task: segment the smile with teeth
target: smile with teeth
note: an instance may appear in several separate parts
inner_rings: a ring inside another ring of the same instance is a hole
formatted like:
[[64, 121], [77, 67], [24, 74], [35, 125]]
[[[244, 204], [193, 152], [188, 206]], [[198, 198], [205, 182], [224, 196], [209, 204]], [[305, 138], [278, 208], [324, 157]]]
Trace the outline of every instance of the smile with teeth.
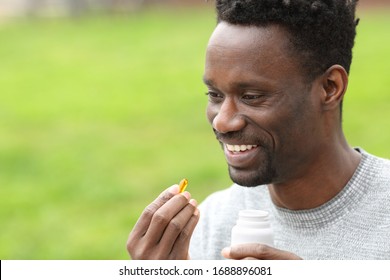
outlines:
[[236, 153], [240, 152], [244, 152], [252, 149], [258, 147], [258, 145], [233, 145], [225, 144], [226, 147], [228, 151]]

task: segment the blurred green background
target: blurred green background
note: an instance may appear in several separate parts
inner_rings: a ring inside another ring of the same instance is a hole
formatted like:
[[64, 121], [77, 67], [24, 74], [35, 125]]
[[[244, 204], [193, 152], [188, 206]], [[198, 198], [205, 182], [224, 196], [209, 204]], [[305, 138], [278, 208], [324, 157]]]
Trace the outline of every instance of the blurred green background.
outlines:
[[[223, 155], [205, 118], [206, 90], [201, 81], [205, 48], [209, 36], [215, 25], [213, 2], [185, 9], [149, 8], [127, 16], [110, 16], [96, 15], [72, 19], [20, 19], [0, 23], [0, 259], [128, 259], [125, 247], [128, 234], [144, 207], [164, 189], [186, 176], [190, 182], [188, 189], [197, 200], [202, 201], [210, 192], [230, 186]], [[374, 154], [389, 158], [390, 131], [388, 122], [390, 118], [390, 63], [389, 13], [385, 11], [361, 10], [349, 88], [344, 104], [344, 128], [351, 145], [359, 146]]]

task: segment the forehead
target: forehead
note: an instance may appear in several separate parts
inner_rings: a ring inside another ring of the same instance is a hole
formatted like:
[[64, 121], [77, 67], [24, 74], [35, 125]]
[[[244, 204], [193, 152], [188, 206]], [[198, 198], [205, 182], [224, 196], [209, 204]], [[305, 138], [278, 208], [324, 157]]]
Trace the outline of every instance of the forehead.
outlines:
[[296, 60], [292, 54], [289, 34], [283, 27], [276, 25], [268, 25], [263, 27], [235, 25], [224, 22], [220, 22], [217, 26], [212, 35], [209, 41], [206, 54], [206, 71], [205, 75], [207, 76], [208, 72], [216, 70], [232, 70], [237, 69], [237, 72], [246, 72], [246, 75], [262, 73], [262, 76], [271, 76], [281, 72], [296, 71], [297, 65]]
[[229, 45], [232, 47], [242, 48], [243, 47], [255, 47], [263, 44], [270, 40], [281, 39], [276, 36], [280, 33], [284, 33], [279, 37], [287, 37], [287, 31], [284, 31], [283, 27], [276, 25], [255, 26], [251, 25], [240, 25], [232, 24], [222, 21], [216, 27], [209, 41], [209, 46], [218, 45]]

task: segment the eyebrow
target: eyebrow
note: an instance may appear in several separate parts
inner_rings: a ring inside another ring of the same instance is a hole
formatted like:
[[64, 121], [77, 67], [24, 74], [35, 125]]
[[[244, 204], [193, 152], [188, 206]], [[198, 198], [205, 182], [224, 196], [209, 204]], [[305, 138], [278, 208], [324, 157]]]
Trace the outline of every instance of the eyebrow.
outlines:
[[204, 84], [209, 86], [213, 86], [213, 84], [212, 80], [208, 79], [205, 79], [207, 78], [203, 76], [202, 79]]
[[[255, 87], [260, 85], [260, 81], [258, 80], [252, 80], [254, 79], [244, 82], [235, 82], [231, 85], [235, 88], [244, 89]], [[214, 82], [210, 79], [205, 78], [207, 77], [203, 77], [203, 81], [205, 85], [212, 87], [216, 87], [214, 85]], [[262, 83], [266, 83], [267, 85], [269, 84], [265, 81]]]

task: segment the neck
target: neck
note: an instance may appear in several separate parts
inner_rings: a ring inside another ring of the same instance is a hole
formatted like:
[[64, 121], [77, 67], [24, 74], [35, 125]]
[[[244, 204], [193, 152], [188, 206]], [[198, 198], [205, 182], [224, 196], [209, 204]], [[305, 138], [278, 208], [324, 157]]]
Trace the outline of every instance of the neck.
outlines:
[[358, 152], [351, 148], [344, 142], [338, 146], [331, 149], [326, 149], [327, 153], [321, 153], [322, 156], [306, 170], [304, 176], [292, 179], [287, 182], [276, 183], [268, 185], [269, 191], [273, 202], [276, 206], [293, 210], [302, 210], [315, 208], [325, 203], [333, 198], [341, 191], [351, 178], [360, 162], [361, 156]]

